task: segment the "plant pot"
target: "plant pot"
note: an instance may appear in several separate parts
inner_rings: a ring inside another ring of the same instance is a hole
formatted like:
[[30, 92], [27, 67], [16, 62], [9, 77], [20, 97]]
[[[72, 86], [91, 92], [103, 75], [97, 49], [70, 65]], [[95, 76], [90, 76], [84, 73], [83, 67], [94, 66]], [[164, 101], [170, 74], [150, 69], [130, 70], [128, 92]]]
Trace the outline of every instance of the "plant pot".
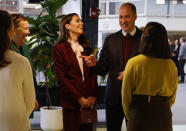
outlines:
[[62, 110], [62, 107], [52, 106], [51, 105], [48, 110], [48, 107], [44, 106], [46, 107], [41, 107], [40, 110], [40, 115], [41, 113], [40, 119], [41, 129], [45, 131], [61, 131], [63, 128]]

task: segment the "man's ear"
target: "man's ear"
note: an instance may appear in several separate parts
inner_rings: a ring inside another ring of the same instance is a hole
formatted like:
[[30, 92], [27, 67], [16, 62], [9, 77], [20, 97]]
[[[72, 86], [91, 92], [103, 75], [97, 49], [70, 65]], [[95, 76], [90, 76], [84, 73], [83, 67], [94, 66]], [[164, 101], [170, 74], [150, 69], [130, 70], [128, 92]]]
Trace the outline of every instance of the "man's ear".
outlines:
[[70, 25], [69, 24], [65, 24], [65, 28], [68, 29], [70, 28]]
[[135, 13], [134, 17], [136, 21], [137, 18], [137, 15]]

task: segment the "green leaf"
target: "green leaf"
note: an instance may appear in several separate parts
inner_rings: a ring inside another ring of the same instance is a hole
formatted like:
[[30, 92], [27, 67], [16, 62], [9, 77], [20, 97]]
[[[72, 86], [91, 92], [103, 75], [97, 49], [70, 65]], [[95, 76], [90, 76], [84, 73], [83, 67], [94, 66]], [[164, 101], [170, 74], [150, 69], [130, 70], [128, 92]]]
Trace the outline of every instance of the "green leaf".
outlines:
[[32, 38], [28, 41], [28, 45], [27, 46], [31, 51], [31, 56], [33, 61], [33, 65], [35, 69], [35, 71], [42, 72], [44, 73], [46, 79], [45, 82], [40, 82], [39, 84], [46, 86], [47, 84], [49, 88], [50, 88], [54, 86], [56, 82], [55, 74], [53, 69], [52, 50], [53, 47], [58, 37], [59, 25], [59, 19], [60, 19], [64, 16], [63, 14], [58, 16], [56, 16], [56, 14], [57, 10], [61, 8], [67, 1], [68, 0], [45, 0], [44, 2], [40, 3], [43, 9], [37, 17], [27, 17], [28, 21], [31, 26], [30, 27], [30, 36], [32, 36]]
[[56, 19], [60, 19], [64, 17], [66, 15], [60, 15], [56, 17]]

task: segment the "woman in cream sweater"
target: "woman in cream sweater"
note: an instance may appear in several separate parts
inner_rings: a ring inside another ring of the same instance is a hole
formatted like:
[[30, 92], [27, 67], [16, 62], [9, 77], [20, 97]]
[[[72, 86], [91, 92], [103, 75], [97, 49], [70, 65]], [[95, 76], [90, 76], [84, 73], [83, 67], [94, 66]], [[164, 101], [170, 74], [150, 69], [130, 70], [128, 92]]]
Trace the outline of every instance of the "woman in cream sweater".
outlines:
[[34, 109], [36, 97], [35, 99], [35, 93], [33, 81], [31, 68], [28, 59], [14, 52], [9, 49], [10, 47], [13, 35], [13, 27], [11, 18], [9, 14], [5, 11], [0, 10], [0, 16], [1, 20], [0, 23], [1, 28], [0, 33], [0, 131], [30, 131], [29, 116]]

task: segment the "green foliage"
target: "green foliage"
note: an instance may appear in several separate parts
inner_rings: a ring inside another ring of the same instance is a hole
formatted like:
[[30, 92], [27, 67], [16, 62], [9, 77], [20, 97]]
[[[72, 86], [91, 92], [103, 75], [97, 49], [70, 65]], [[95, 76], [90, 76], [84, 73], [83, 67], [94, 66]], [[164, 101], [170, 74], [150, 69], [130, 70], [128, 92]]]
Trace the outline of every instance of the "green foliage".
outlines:
[[56, 81], [55, 79], [55, 75], [53, 69], [52, 53], [52, 49], [58, 37], [59, 27], [59, 19], [63, 17], [63, 15], [57, 16], [56, 13], [58, 9], [62, 7], [62, 5], [68, 0], [45, 0], [41, 5], [43, 9], [39, 15], [37, 17], [33, 18], [31, 17], [27, 17], [28, 21], [31, 26], [30, 28], [30, 32], [32, 37], [28, 43], [28, 48], [32, 49], [31, 50], [31, 54], [35, 70], [39, 72], [43, 72], [45, 77], [45, 82], [41, 82], [40, 84], [46, 86], [50, 88], [53, 87]]

